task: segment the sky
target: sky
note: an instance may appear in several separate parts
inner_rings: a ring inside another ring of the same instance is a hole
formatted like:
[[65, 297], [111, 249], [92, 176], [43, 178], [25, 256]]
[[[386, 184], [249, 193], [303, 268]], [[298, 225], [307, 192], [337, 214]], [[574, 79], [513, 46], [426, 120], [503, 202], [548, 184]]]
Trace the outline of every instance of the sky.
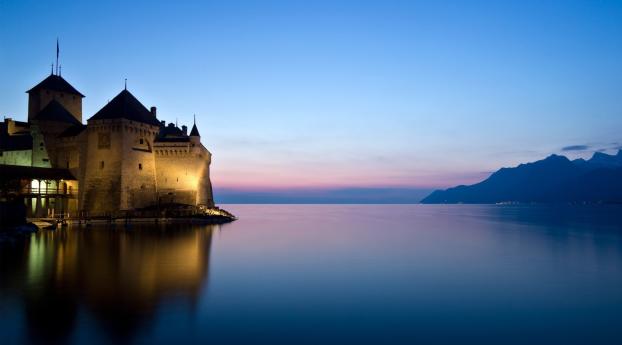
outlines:
[[129, 89], [146, 107], [157, 106], [159, 119], [191, 125], [195, 113], [204, 145], [213, 153], [212, 178], [216, 191], [265, 192], [300, 190], [425, 190], [478, 182], [499, 168], [540, 159], [554, 153], [575, 157], [589, 157], [596, 151], [613, 152], [622, 145], [622, 1], [294, 1], [75, 1], [0, 0], [0, 115], [24, 120], [27, 112], [26, 91], [49, 74], [58, 36], [63, 77], [84, 94], [83, 117], [89, 118], [121, 90], [126, 77]]

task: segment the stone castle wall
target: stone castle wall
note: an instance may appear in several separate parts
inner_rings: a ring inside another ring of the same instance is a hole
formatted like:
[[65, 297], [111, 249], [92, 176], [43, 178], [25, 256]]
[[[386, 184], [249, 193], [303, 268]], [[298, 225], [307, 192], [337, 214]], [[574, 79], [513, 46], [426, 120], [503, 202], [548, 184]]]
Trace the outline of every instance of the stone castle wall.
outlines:
[[52, 165], [59, 168], [69, 169], [73, 176], [74, 176], [79, 180], [83, 180], [84, 167], [79, 163], [84, 162], [86, 150], [82, 149], [86, 147], [87, 141], [87, 132], [85, 131], [78, 135], [58, 139], [56, 145], [56, 158]]
[[[210, 153], [200, 144], [198, 146], [192, 142], [160, 142], [155, 144], [155, 151], [156, 171], [158, 190], [158, 198], [161, 203], [177, 203], [193, 205], [207, 205], [212, 206], [211, 195], [211, 184], [209, 181], [209, 165], [211, 157]], [[207, 184], [209, 187], [209, 193], [205, 189]], [[207, 178], [207, 182], [202, 180]], [[205, 198], [208, 193], [209, 197]]]
[[196, 162], [197, 166], [197, 174], [198, 184], [197, 186], [198, 192], [196, 205], [205, 205], [209, 207], [215, 206], [210, 176], [211, 154], [201, 143], [199, 137], [191, 137], [192, 145], [195, 146], [198, 152], [198, 158]]
[[71, 125], [63, 122], [33, 120], [31, 123], [31, 134], [33, 138], [33, 143], [32, 166], [43, 167], [65, 168], [64, 164], [57, 164], [59, 161], [58, 155], [63, 153], [59, 150], [60, 144], [58, 136]]
[[32, 164], [32, 150], [17, 150], [13, 151], [8, 151], [0, 152], [0, 164], [10, 165], [31, 166]]
[[111, 121], [93, 121], [88, 124], [86, 132], [85, 160], [81, 162], [84, 166], [84, 177], [80, 182], [80, 203], [79, 208], [90, 215], [106, 215], [118, 211], [121, 200], [121, 180], [123, 143], [122, 122], [117, 120]]
[[156, 167], [153, 151], [153, 142], [158, 132], [159, 128], [156, 126], [124, 120], [123, 157], [123, 163], [121, 172], [122, 185], [120, 209], [126, 210], [138, 209], [157, 205]]
[[118, 214], [119, 212], [152, 206], [157, 203], [157, 190], [155, 172], [155, 161], [153, 153], [153, 140], [157, 133], [158, 127], [122, 119], [102, 120], [89, 122], [87, 129], [87, 137], [84, 178], [81, 189], [82, 201], [80, 207], [91, 215]]

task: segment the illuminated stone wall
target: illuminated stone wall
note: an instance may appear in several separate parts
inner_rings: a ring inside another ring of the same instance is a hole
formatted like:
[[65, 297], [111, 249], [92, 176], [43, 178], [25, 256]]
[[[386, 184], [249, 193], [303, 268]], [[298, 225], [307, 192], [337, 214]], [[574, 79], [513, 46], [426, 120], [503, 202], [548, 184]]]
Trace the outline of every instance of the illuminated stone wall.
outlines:
[[197, 161], [198, 167], [197, 172], [198, 182], [197, 205], [205, 205], [209, 207], [215, 206], [210, 176], [211, 154], [200, 142], [200, 138], [195, 137], [191, 137], [192, 144], [197, 148], [200, 161]]
[[81, 180], [83, 176], [83, 167], [80, 163], [84, 161], [85, 155], [82, 153], [86, 153], [84, 149], [86, 146], [86, 141], [87, 139], [86, 130], [78, 135], [69, 137], [59, 138], [56, 144], [57, 151], [53, 166], [60, 168], [69, 169], [73, 176]]
[[213, 206], [213, 201], [210, 178], [209, 177], [209, 167], [211, 160], [211, 155], [209, 151], [203, 147], [197, 139], [190, 142], [157, 142], [154, 147], [155, 151], [156, 171], [158, 190], [158, 196], [160, 203], [178, 203], [190, 205], [202, 205]]
[[86, 140], [85, 170], [81, 190], [80, 207], [91, 215], [118, 214], [122, 211], [151, 206], [157, 203], [156, 193], [155, 162], [153, 154], [152, 144], [158, 129], [158, 127], [123, 119], [89, 121], [87, 129]]
[[119, 209], [121, 198], [121, 178], [123, 143], [122, 132], [123, 124], [121, 120], [101, 120], [99, 121], [89, 121], [86, 131], [86, 152], [85, 159], [82, 163], [84, 167], [84, 176], [80, 183], [79, 209], [86, 211], [90, 216], [111, 214]]
[[157, 205], [156, 174], [155, 161], [153, 151], [153, 141], [159, 130], [159, 127], [142, 123], [133, 122], [133, 121], [124, 120], [123, 154], [121, 202], [120, 206], [122, 210], [129, 210]]

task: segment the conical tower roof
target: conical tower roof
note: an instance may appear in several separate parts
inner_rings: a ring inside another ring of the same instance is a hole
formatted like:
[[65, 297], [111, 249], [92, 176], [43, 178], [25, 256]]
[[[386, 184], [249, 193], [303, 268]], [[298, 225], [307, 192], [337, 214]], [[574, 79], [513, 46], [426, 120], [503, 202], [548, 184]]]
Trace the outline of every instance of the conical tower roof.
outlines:
[[31, 93], [39, 90], [40, 89], [45, 89], [73, 94], [77, 95], [81, 97], [85, 97], [62, 77], [58, 75], [51, 74], [46, 78], [38, 84], [25, 93]]
[[190, 133], [190, 136], [193, 136], [200, 137], [199, 131], [198, 130], [195, 123], [194, 125], [193, 123], [193, 126]]
[[78, 120], [56, 100], [51, 100], [35, 117], [35, 119], [40, 120], [62, 122], [73, 124], [81, 124]]
[[153, 114], [131, 94], [128, 90], [124, 89], [106, 105], [88, 120], [113, 119], [122, 118], [134, 121], [148, 124], [159, 127], [161, 124]]

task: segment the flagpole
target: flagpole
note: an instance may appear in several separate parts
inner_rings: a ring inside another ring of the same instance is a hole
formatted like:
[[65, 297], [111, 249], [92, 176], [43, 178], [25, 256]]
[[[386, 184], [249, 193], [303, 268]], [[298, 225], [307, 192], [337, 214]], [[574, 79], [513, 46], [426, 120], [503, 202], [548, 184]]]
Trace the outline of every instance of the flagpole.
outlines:
[[58, 66], [59, 66], [58, 62], [59, 58], [59, 41], [57, 36], [56, 59], [56, 75], [60, 74], [59, 73], [59, 69]]

